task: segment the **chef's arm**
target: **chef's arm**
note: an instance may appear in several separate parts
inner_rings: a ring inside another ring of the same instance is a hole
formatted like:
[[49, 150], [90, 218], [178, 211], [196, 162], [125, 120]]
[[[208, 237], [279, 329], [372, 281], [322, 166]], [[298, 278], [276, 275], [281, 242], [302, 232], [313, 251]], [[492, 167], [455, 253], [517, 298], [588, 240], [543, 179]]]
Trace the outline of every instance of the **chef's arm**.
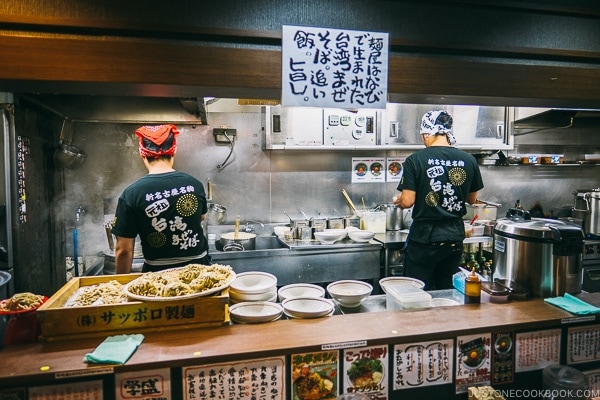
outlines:
[[467, 194], [466, 201], [467, 203], [472, 205], [477, 203], [478, 192], [472, 192]]
[[131, 272], [135, 242], [135, 238], [129, 238], [116, 236], [117, 241], [115, 251], [115, 264], [116, 274], [127, 274]]
[[202, 214], [201, 217], [201, 221], [204, 221], [206, 219], [207, 215], [208, 214]]
[[397, 206], [404, 209], [412, 207], [414, 205], [416, 197], [416, 192], [411, 190], [404, 189], [398, 194], [394, 203]]

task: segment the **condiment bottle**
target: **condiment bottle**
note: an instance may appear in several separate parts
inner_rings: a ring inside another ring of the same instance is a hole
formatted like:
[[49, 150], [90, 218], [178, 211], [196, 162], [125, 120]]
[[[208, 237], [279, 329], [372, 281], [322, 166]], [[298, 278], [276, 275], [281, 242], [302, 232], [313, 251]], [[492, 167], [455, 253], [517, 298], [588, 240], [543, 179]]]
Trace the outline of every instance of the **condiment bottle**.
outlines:
[[479, 304], [481, 301], [481, 281], [475, 272], [475, 269], [472, 269], [471, 273], [465, 279], [465, 293], [464, 304]]

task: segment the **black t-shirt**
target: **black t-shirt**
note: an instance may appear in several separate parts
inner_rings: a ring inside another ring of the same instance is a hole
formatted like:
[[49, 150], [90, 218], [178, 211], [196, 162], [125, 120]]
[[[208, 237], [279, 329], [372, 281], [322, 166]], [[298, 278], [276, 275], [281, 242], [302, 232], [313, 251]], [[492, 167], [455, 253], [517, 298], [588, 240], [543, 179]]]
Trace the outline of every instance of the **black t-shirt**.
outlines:
[[398, 190], [408, 189], [416, 192], [416, 198], [412, 214], [413, 221], [409, 234], [409, 239], [423, 243], [443, 241], [460, 241], [464, 239], [464, 229], [462, 218], [466, 213], [465, 201], [468, 193], [480, 191], [484, 187], [477, 161], [472, 155], [453, 147], [447, 146], [432, 146], [414, 153], [405, 160], [402, 178], [398, 186]]
[[207, 207], [205, 191], [201, 182], [190, 175], [179, 171], [158, 174], [148, 174], [141, 178], [125, 189], [119, 199], [115, 216], [115, 223], [112, 230], [115, 235], [128, 238], [140, 236], [143, 254], [146, 260], [161, 260], [176, 259], [182, 257], [186, 258], [200, 255], [208, 249], [207, 241], [204, 236], [201, 224], [201, 216], [207, 212]]

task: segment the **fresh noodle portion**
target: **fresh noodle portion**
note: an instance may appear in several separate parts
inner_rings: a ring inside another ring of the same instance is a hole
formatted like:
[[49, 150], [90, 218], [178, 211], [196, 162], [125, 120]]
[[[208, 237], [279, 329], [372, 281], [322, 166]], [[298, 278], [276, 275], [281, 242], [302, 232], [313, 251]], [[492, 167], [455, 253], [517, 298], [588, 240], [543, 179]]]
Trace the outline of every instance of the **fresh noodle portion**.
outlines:
[[223, 287], [229, 283], [235, 275], [231, 267], [227, 265], [213, 264], [209, 266], [198, 264], [191, 264], [184, 267], [157, 272], [149, 272], [144, 274], [128, 284], [127, 283], [126, 289], [129, 293], [137, 296], [150, 297], [169, 298], [193, 295], [200, 293], [207, 292], [213, 289]]
[[111, 280], [107, 282], [89, 286], [82, 287], [70, 301], [65, 305], [69, 307], [74, 307], [95, 305], [124, 303], [128, 301], [127, 295], [124, 291], [122, 284], [115, 280]]
[[0, 303], [0, 311], [7, 312], [21, 311], [31, 309], [35, 309], [40, 306], [43, 302], [44, 296], [34, 294], [30, 292], [24, 292], [15, 294], [10, 298]]

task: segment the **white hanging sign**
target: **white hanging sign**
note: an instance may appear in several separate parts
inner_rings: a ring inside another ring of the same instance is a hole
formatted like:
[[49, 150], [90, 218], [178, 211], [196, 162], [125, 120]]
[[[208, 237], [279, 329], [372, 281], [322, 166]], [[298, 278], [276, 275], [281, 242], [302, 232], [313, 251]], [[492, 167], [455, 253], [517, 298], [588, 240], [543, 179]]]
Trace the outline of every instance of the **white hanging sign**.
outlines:
[[386, 109], [388, 73], [389, 34], [386, 33], [283, 25], [282, 30], [282, 106], [299, 106], [330, 107], [350, 109], [363, 108]]

